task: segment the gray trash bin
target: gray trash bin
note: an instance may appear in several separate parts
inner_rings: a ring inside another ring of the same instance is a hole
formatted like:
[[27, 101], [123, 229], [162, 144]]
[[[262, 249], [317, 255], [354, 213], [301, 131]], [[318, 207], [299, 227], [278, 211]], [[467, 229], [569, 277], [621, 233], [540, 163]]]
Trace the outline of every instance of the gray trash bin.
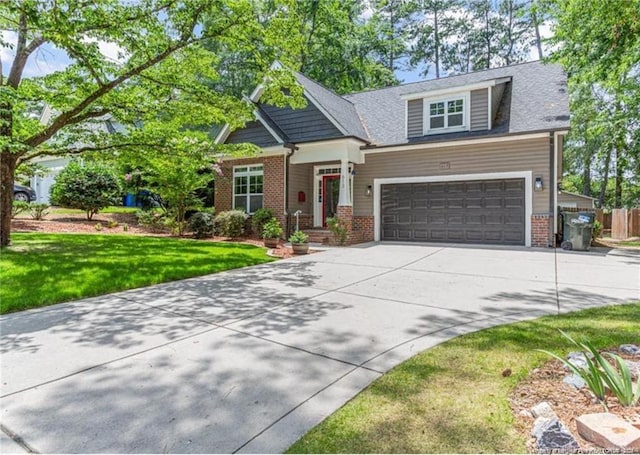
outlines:
[[595, 217], [595, 213], [583, 212], [576, 213], [568, 212], [563, 212], [563, 240], [560, 246], [566, 250], [575, 250], [588, 251], [590, 247], [593, 232], [593, 228]]

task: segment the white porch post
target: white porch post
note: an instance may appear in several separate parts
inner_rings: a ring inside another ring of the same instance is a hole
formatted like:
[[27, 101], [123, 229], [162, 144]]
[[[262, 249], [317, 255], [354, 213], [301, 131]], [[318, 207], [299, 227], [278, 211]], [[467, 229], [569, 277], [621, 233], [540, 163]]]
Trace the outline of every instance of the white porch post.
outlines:
[[350, 186], [349, 163], [347, 159], [343, 158], [341, 161], [340, 186], [338, 206], [352, 206]]

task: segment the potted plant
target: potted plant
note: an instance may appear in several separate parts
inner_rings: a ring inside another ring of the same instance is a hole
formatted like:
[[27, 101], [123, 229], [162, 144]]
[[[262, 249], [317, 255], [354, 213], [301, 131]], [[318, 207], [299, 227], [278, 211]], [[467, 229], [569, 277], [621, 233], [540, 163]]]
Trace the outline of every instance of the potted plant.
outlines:
[[289, 242], [291, 243], [294, 254], [307, 254], [309, 248], [308, 239], [308, 235], [301, 231], [297, 229], [289, 238]]
[[274, 217], [273, 217], [263, 225], [263, 229], [262, 233], [265, 247], [272, 248], [277, 248], [279, 240], [283, 233], [283, 230], [278, 220]]

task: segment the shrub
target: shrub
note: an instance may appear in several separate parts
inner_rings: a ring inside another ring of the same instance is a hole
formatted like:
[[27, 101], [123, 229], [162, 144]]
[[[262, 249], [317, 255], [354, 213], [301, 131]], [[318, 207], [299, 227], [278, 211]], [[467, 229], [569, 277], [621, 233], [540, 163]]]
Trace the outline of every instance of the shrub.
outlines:
[[29, 209], [29, 203], [25, 201], [13, 201], [11, 216], [13, 218], [14, 218], [19, 214]]
[[214, 235], [215, 229], [214, 217], [213, 214], [205, 212], [198, 212], [189, 217], [189, 227], [193, 232], [194, 238], [202, 238], [211, 237]]
[[127, 232], [129, 228], [128, 224], [127, 223], [123, 223], [122, 228], [124, 232]]
[[338, 218], [333, 218], [329, 217], [325, 220], [328, 226], [333, 235], [334, 239], [338, 244], [343, 245], [346, 243], [347, 237], [347, 229], [345, 225], [344, 221]]
[[238, 237], [244, 234], [245, 230], [245, 224], [249, 216], [244, 212], [240, 210], [231, 210], [229, 211], [222, 212], [215, 217], [215, 223], [217, 230], [222, 236], [231, 237]]
[[57, 177], [55, 182], [51, 189], [51, 202], [55, 205], [84, 210], [88, 220], [105, 207], [119, 203], [121, 191], [119, 180], [111, 168], [99, 162], [89, 162], [81, 164], [76, 161], [71, 161]]
[[251, 218], [252, 228], [253, 232], [259, 237], [262, 237], [264, 225], [272, 219], [274, 218], [274, 214], [272, 210], [268, 208], [260, 208], [254, 212]]
[[308, 239], [308, 235], [303, 232], [304, 231], [296, 230], [289, 238], [289, 242], [293, 244], [300, 244], [307, 243]]
[[101, 223], [97, 223], [94, 225], [94, 229], [97, 231], [102, 231], [103, 229], [103, 225]]
[[112, 229], [118, 227], [119, 224], [118, 221], [114, 220], [109, 220], [107, 223], [106, 227], [110, 229]]
[[283, 233], [283, 230], [277, 218], [273, 217], [263, 224], [262, 234], [263, 238], [272, 239], [277, 239], [281, 237]]
[[593, 238], [594, 240], [601, 237], [603, 229], [603, 224], [596, 220], [593, 225]]
[[34, 220], [41, 220], [49, 213], [48, 211], [49, 205], [45, 203], [33, 203], [29, 205], [29, 210], [30, 214]]
[[158, 212], [154, 210], [138, 210], [135, 214], [139, 224], [147, 228], [157, 229], [160, 230], [164, 229], [165, 223], [165, 216], [162, 212]]

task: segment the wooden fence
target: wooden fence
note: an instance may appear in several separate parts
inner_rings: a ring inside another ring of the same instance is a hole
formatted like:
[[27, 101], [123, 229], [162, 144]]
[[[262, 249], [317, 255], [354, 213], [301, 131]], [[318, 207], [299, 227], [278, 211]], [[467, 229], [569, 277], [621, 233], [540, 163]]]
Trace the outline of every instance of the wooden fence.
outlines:
[[619, 239], [624, 240], [632, 237], [636, 237], [640, 236], [640, 209], [613, 209], [612, 212], [611, 235], [612, 239]]
[[604, 231], [610, 231], [611, 238], [624, 240], [633, 237], [640, 237], [640, 208], [626, 209], [614, 209], [610, 212], [604, 212], [603, 209], [565, 208], [564, 207], [559, 210], [567, 212], [590, 212], [595, 213], [595, 219], [601, 223]]

